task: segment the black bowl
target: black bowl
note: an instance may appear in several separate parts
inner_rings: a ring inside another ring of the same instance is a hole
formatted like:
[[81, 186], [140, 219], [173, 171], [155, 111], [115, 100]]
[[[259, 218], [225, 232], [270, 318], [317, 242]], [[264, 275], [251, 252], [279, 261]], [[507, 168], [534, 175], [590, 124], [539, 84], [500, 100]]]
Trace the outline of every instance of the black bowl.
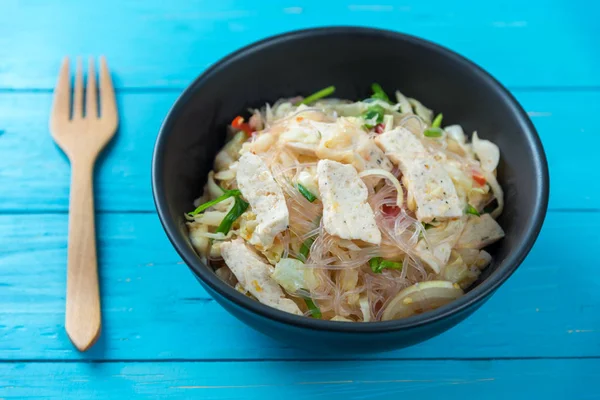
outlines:
[[[449, 50], [421, 39], [389, 31], [350, 27], [340, 27], [296, 31], [257, 42], [226, 57], [207, 70], [188, 87], [172, 107], [158, 135], [153, 157], [152, 170], [153, 193], [159, 217], [172, 244], [208, 292], [233, 315], [261, 332], [292, 345], [320, 351], [356, 353], [380, 351], [408, 346], [432, 337], [452, 327], [479, 308], [523, 261], [533, 245], [543, 224], [548, 202], [549, 181], [546, 158], [538, 136], [526, 113], [504, 87], [478, 66]], [[469, 292], [461, 298], [436, 310], [401, 320], [367, 323], [349, 323], [317, 320], [285, 313], [250, 299], [224, 283], [200, 259], [189, 242], [183, 214], [193, 208], [192, 201], [200, 195], [215, 155], [224, 143], [226, 126], [237, 115], [252, 107], [258, 107], [283, 97], [306, 95], [329, 85], [336, 85], [335, 97], [356, 99], [368, 97], [371, 82], [378, 82], [391, 93], [397, 89], [444, 115], [444, 123], [460, 123], [468, 133], [477, 130], [481, 137], [492, 140], [500, 147], [502, 157], [498, 172], [499, 180], [505, 191], [506, 207], [499, 221], [507, 236], [493, 248], [494, 261]]]

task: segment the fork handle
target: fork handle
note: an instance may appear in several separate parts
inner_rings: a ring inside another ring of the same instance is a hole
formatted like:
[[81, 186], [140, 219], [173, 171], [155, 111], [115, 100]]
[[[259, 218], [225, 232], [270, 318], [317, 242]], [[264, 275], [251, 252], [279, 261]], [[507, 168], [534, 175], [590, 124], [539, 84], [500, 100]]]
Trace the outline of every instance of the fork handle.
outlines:
[[93, 170], [94, 162], [87, 160], [73, 160], [72, 165], [72, 170], [69, 212], [69, 225], [67, 277], [66, 312], [65, 326], [68, 336], [78, 350], [84, 351], [93, 345], [99, 336], [101, 325], [101, 317], [95, 232], [94, 196], [93, 191]]

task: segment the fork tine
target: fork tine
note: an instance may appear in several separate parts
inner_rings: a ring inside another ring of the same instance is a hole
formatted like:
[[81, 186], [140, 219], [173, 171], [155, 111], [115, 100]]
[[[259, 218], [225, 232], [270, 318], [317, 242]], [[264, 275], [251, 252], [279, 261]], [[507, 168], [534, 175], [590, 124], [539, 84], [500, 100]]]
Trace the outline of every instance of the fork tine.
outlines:
[[104, 56], [100, 56], [100, 98], [101, 118], [112, 121], [117, 122], [117, 113], [114, 90], [109, 70]]
[[76, 68], [76, 72], [74, 90], [72, 120], [83, 118], [83, 81], [82, 62], [81, 57], [77, 57]]
[[89, 57], [88, 72], [86, 90], [86, 118], [92, 118], [96, 119], [98, 117], [97, 100], [97, 93], [96, 84], [95, 69], [94, 67], [95, 61], [93, 57]]
[[57, 126], [59, 123], [68, 121], [70, 112], [70, 86], [69, 63], [69, 57], [64, 57], [60, 70], [59, 75], [55, 89], [50, 122], [50, 127], [52, 131], [56, 131]]

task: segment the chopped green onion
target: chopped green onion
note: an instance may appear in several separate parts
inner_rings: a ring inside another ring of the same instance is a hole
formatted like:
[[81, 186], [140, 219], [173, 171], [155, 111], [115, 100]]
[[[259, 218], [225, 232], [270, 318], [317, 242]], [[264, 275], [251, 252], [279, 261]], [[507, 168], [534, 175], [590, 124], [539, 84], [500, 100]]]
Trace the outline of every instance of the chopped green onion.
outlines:
[[335, 91], [335, 86], [330, 86], [318, 91], [313, 94], [308, 96], [301, 101], [298, 102], [294, 105], [298, 106], [302, 104], [303, 104], [307, 105], [316, 101], [320, 99], [328, 96], [334, 93]]
[[319, 308], [311, 298], [305, 297], [304, 300], [313, 317], [318, 319], [322, 319], [322, 314]]
[[370, 98], [377, 99], [390, 103], [390, 99], [382, 88], [378, 83], [374, 83], [370, 86], [373, 92], [373, 94]]
[[381, 273], [383, 269], [398, 269], [398, 270], [402, 269], [403, 265], [401, 262], [397, 262], [393, 261], [385, 260], [381, 257], [377, 257], [369, 259], [369, 265], [374, 273]]
[[383, 260], [380, 264], [380, 269], [401, 269], [402, 267], [402, 263], [400, 262], [396, 262], [387, 260]]
[[374, 257], [369, 260], [369, 265], [373, 272], [378, 272], [377, 270], [380, 264], [383, 259], [382, 257]]
[[312, 245], [315, 240], [315, 238], [307, 238], [302, 244], [299, 251], [300, 251], [300, 255], [302, 255], [306, 261], [308, 258], [309, 252]]
[[193, 211], [189, 213], [190, 216], [194, 216], [202, 212], [210, 207], [215, 205], [233, 196], [240, 196], [241, 192], [235, 188], [234, 190], [230, 190], [226, 191], [220, 196], [210, 201], [199, 206]]
[[443, 117], [443, 113], [442, 115], [441, 113], [437, 115], [433, 121], [431, 126], [433, 127], [431, 128], [440, 128], [441, 126], [442, 121]]
[[480, 214], [476, 208], [469, 204], [468, 204], [465, 212], [468, 214], [477, 215], [475, 216], [480, 216]]
[[433, 128], [429, 128], [425, 129], [424, 134], [424, 136], [429, 137], [435, 138], [436, 137], [441, 137], [443, 134], [443, 132], [441, 128], [437, 127], [431, 127]]
[[216, 231], [218, 233], [222, 233], [226, 236], [229, 232], [233, 223], [245, 212], [249, 205], [248, 203], [242, 200], [240, 196], [235, 196], [234, 199], [235, 201], [233, 206], [221, 222]]
[[298, 183], [297, 186], [299, 191], [308, 201], [312, 203], [313, 202], [316, 200], [316, 196], [309, 191], [306, 187], [301, 184]]

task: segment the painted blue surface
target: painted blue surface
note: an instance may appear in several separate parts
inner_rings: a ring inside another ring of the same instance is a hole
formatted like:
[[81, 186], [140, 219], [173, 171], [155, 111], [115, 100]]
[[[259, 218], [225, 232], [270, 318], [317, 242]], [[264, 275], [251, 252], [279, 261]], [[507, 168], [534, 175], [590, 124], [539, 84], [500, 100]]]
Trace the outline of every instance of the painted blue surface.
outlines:
[[[0, 3], [0, 398], [131, 398], [135, 396], [163, 398], [359, 398], [389, 399], [414, 394], [422, 398], [532, 398], [600, 398], [600, 273], [596, 251], [600, 246], [600, 174], [596, 164], [597, 114], [600, 109], [600, 55], [598, 48], [600, 3], [582, 0], [509, 0], [493, 4], [471, 1], [246, 1], [86, 1], [68, 0], [60, 2], [5, 0]], [[155, 134], [167, 110], [182, 89], [207, 66], [229, 52], [252, 41], [287, 30], [324, 25], [365, 25], [398, 30], [430, 39], [456, 50], [483, 66], [508, 86], [529, 113], [541, 136], [549, 159], [552, 184], [548, 217], [534, 250], [516, 273], [476, 314], [445, 334], [411, 348], [383, 354], [332, 359], [283, 346], [246, 327], [225, 312], [200, 287], [167, 241], [155, 214], [150, 192], [149, 165]], [[92, 351], [82, 354], [73, 349], [63, 331], [69, 166], [48, 135], [47, 124], [52, 90], [61, 58], [65, 55], [107, 55], [118, 90], [121, 129], [96, 167], [98, 245], [103, 301], [103, 333]]]

